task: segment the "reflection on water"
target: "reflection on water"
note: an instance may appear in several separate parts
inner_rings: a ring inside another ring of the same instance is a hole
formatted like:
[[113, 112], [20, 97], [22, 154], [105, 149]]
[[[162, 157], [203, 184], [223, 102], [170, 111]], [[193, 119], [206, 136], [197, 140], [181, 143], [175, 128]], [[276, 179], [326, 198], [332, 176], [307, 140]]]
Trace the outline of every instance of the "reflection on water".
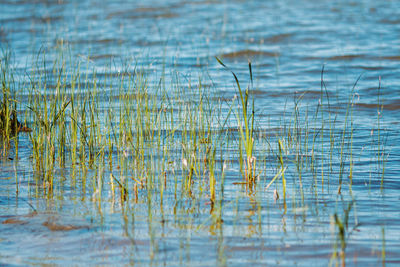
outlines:
[[[95, 86], [111, 91], [118, 75], [132, 73], [135, 66], [143, 67], [148, 74], [157, 76], [151, 83], [157, 84], [162, 72], [168, 80], [178, 79], [175, 72], [182, 73], [181, 85], [189, 88], [199, 75], [206, 78], [203, 82], [217, 90], [219, 99], [231, 100], [236, 93], [231, 73], [223, 70], [214, 57], [219, 57], [233, 70], [244, 85], [248, 79], [248, 59], [253, 62], [254, 88], [250, 93], [256, 97], [256, 108], [259, 118], [260, 136], [275, 136], [285, 132], [276, 123], [286, 116], [291, 124], [293, 107], [298, 104], [300, 117], [308, 116], [312, 130], [315, 119], [313, 112], [321, 96], [321, 74], [324, 66], [324, 92], [326, 111], [342, 126], [349, 96], [354, 98], [353, 128], [354, 162], [353, 185], [351, 195], [338, 195], [337, 179], [342, 166], [337, 161], [328, 166], [330, 154], [318, 161], [325, 162], [324, 170], [332, 169], [325, 188], [321, 190], [319, 169], [313, 175], [306, 173], [298, 180], [301, 167], [294, 164], [287, 170], [288, 194], [286, 203], [281, 199], [274, 200], [273, 190], [263, 190], [251, 197], [247, 196], [238, 174], [234, 148], [227, 158], [234, 163], [226, 173], [226, 183], [218, 202], [211, 204], [206, 194], [191, 198], [175, 197], [173, 183], [167, 185], [164, 202], [141, 190], [135, 204], [132, 195], [127, 207], [110, 195], [102, 205], [98, 206], [95, 192], [78, 190], [70, 181], [71, 177], [82, 183], [84, 177], [96, 177], [96, 170], [85, 171], [68, 168], [57, 170], [56, 177], [60, 187], [52, 200], [33, 197], [41, 188], [32, 176], [31, 143], [27, 134], [20, 134], [18, 160], [14, 154], [0, 161], [0, 262], [21, 265], [44, 264], [75, 264], [216, 265], [262, 264], [277, 265], [328, 265], [335, 249], [340, 250], [340, 243], [336, 243], [333, 215], [337, 211], [341, 217], [345, 206], [354, 198], [355, 202], [350, 215], [348, 240], [346, 251], [347, 263], [351, 265], [381, 265], [382, 251], [385, 247], [386, 264], [400, 264], [399, 181], [400, 148], [398, 111], [400, 107], [400, 1], [261, 1], [203, 1], [157, 0], [145, 1], [39, 1], [0, 1], [0, 43], [2, 49], [11, 51], [17, 70], [22, 76], [40, 51], [46, 51], [46, 58], [50, 61], [59, 57], [61, 48], [68, 50], [68, 55], [81, 61], [80, 70], [90, 80], [94, 72], [101, 81]], [[379, 128], [384, 130], [383, 141], [389, 156], [386, 164], [384, 190], [380, 185], [380, 168], [375, 161], [376, 135]], [[302, 155], [286, 155], [287, 162], [301, 162], [315, 156], [304, 150]], [[171, 159], [168, 172], [180, 173], [175, 159]], [[275, 169], [275, 158], [267, 158], [263, 165]], [[53, 73], [52, 65], [36, 67], [49, 74]], [[83, 88], [93, 87], [92, 82], [76, 81]], [[342, 130], [339, 126], [333, 133], [340, 137]], [[354, 96], [349, 95], [354, 84]], [[347, 184], [340, 189], [349, 191]]]

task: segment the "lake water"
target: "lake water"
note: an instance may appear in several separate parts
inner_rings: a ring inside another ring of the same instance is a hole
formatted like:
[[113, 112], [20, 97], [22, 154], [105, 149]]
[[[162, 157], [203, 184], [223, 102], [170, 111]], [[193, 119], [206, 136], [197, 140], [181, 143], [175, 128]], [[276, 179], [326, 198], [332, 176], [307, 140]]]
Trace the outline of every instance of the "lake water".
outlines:
[[[150, 85], [157, 84], [162, 75], [168, 83], [174, 83], [178, 76], [183, 87], [198, 83], [199, 77], [221, 97], [229, 101], [238, 93], [231, 73], [222, 67], [214, 57], [219, 58], [234, 72], [243, 85], [249, 84], [248, 60], [252, 62], [254, 84], [251, 93], [255, 98], [256, 122], [261, 132], [276, 134], [274, 129], [293, 123], [294, 101], [301, 95], [299, 122], [302, 127], [307, 109], [310, 130], [321, 126], [321, 116], [312, 117], [321, 101], [321, 73], [324, 68], [324, 94], [329, 96], [329, 104], [336, 115], [336, 132], [338, 137], [344, 127], [348, 100], [353, 99], [354, 105], [352, 114], [354, 166], [351, 187], [349, 180], [349, 164], [344, 167], [342, 194], [337, 194], [340, 163], [339, 149], [333, 153], [333, 171], [327, 172], [325, 186], [320, 185], [321, 168], [313, 173], [303, 173], [301, 191], [294, 156], [287, 152], [287, 201], [284, 205], [281, 185], [264, 189], [271, 179], [277, 160], [267, 156], [265, 161], [267, 172], [257, 193], [250, 196], [236, 183], [241, 182], [235, 145], [227, 146], [231, 150], [224, 190], [217, 195], [218, 207], [210, 213], [209, 199], [204, 195], [176, 198], [172, 189], [166, 192], [166, 201], [160, 206], [158, 197], [151, 199], [145, 191], [141, 192], [139, 203], [129, 203], [129, 211], [112, 201], [104, 201], [100, 209], [91, 198], [90, 184], [85, 194], [73, 187], [70, 182], [74, 174], [70, 168], [60, 168], [55, 171], [60, 183], [59, 194], [52, 198], [37, 197], [33, 180], [32, 146], [28, 134], [20, 133], [18, 159], [1, 159], [0, 167], [0, 264], [15, 266], [51, 264], [60, 265], [155, 265], [182, 266], [241, 265], [324, 266], [341, 261], [332, 257], [335, 250], [341, 250], [333, 215], [337, 213], [343, 223], [347, 208], [349, 215], [346, 243], [346, 265], [354, 266], [400, 265], [400, 1], [341, 0], [335, 1], [288, 0], [282, 1], [172, 1], [167, 0], [131, 1], [51, 1], [0, 1], [0, 43], [3, 51], [11, 51], [16, 80], [26, 80], [38, 51], [46, 51], [46, 60], [58, 59], [61, 46], [72, 59], [82, 62], [81, 72], [92, 79], [94, 71], [101, 78], [107, 68], [116, 74], [132, 69], [137, 63], [151, 78]], [[329, 147], [329, 132], [323, 137], [317, 135], [318, 142], [328, 142], [319, 152], [319, 163]], [[276, 187], [281, 197], [275, 201], [273, 192]], [[18, 107], [22, 115], [26, 109], [22, 102]], [[328, 162], [329, 155], [325, 155], [325, 170], [329, 169]], [[28, 93], [18, 87], [21, 98]], [[104, 192], [104, 199], [111, 198], [110, 193]], [[324, 107], [327, 112], [328, 101], [325, 97]], [[305, 157], [310, 157], [309, 150], [304, 152]]]

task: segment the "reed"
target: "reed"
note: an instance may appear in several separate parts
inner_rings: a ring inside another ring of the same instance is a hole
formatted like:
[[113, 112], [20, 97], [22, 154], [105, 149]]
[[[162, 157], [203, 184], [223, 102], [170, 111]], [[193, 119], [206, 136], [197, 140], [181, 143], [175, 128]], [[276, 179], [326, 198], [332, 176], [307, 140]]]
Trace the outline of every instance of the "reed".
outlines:
[[[255, 112], [254, 99], [253, 97], [251, 106], [249, 106], [249, 90], [250, 86], [248, 86], [244, 92], [241, 88], [240, 83], [235, 73], [232, 70], [231, 72], [235, 80], [239, 95], [240, 110], [237, 110], [237, 120], [239, 131], [239, 140], [240, 162], [244, 161], [244, 171], [242, 168], [242, 173], [244, 177], [247, 184], [247, 189], [251, 192], [255, 189], [256, 181], [256, 162], [257, 158], [253, 155], [254, 143], [254, 139], [253, 135], [254, 131], [254, 126]], [[253, 78], [251, 62], [249, 62], [248, 66], [249, 68], [250, 84], [253, 85]], [[229, 68], [218, 58], [216, 58], [219, 63], [225, 68], [229, 70]], [[242, 152], [242, 146], [244, 146], [246, 155], [245, 154], [245, 159], [243, 159]]]
[[10, 65], [10, 53], [6, 53], [0, 60], [0, 78], [1, 82], [0, 115], [0, 128], [1, 156], [5, 158], [8, 156], [12, 141], [15, 141], [15, 150], [16, 158], [18, 158], [18, 140], [17, 136], [19, 132], [29, 132], [30, 128], [27, 127], [20, 122], [18, 118], [17, 111], [17, 106], [18, 102], [16, 99], [15, 84], [13, 72]]

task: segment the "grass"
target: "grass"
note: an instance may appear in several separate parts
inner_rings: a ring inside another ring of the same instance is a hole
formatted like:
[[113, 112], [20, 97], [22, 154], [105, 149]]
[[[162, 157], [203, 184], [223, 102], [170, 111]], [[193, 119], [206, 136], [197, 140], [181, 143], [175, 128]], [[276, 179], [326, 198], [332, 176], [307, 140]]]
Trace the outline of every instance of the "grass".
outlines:
[[[19, 139], [13, 136], [11, 126], [18, 110], [25, 111], [27, 123], [32, 130], [29, 134], [32, 156], [31, 161], [35, 186], [35, 197], [51, 199], [64, 197], [63, 181], [58, 174], [62, 170], [69, 170], [67, 185], [83, 200], [90, 199], [101, 214], [105, 205], [118, 206], [125, 215], [134, 215], [136, 206], [146, 203], [149, 223], [149, 231], [153, 233], [152, 222], [155, 214], [172, 214], [179, 218], [179, 208], [192, 215], [203, 198], [208, 200], [210, 217], [206, 224], [213, 221], [213, 232], [222, 232], [224, 211], [235, 205], [233, 201], [225, 204], [226, 196], [233, 193], [224, 191], [226, 187], [244, 194], [252, 205], [250, 217], [257, 216], [259, 232], [263, 215], [263, 194], [273, 197], [269, 188], [275, 187], [276, 196], [281, 195], [283, 203], [283, 217], [289, 213], [307, 209], [307, 203], [311, 198], [318, 202], [320, 195], [329, 194], [335, 197], [351, 192], [352, 181], [357, 174], [355, 168], [357, 164], [353, 149], [353, 111], [355, 83], [346, 102], [345, 113], [335, 112], [329, 93], [324, 81], [324, 69], [321, 73], [321, 87], [319, 104], [315, 107], [302, 104], [304, 94], [295, 97], [292, 114], [289, 109], [281, 118], [273, 118], [273, 125], [263, 123], [265, 118], [257, 107], [254, 91], [252, 63], [248, 63], [249, 79], [248, 86], [243, 89], [237, 75], [218, 57], [216, 61], [233, 75], [235, 96], [224, 97], [204, 79], [192, 80], [176, 74], [170, 82], [165, 74], [156, 79], [136, 65], [127, 65], [125, 70], [117, 72], [110, 67], [101, 73], [91, 70], [88, 64], [83, 72], [81, 63], [69, 62], [62, 56], [51, 63], [44, 58], [33, 66], [28, 77], [19, 77], [22, 92], [29, 92], [28, 101], [18, 100], [19, 96], [13, 89], [13, 68], [1, 60], [1, 81], [3, 95], [1, 105], [3, 156], [11, 150], [10, 141]], [[343, 265], [349, 236], [348, 219], [352, 205], [344, 209], [344, 217], [334, 214], [334, 224], [337, 230], [336, 244], [340, 244], [340, 257]], [[378, 166], [382, 169], [380, 182], [383, 187], [384, 163], [385, 159], [383, 141], [378, 137]], [[338, 190], [331, 191], [324, 189], [331, 184], [338, 186]], [[382, 124], [378, 115], [378, 130]], [[234, 209], [239, 212], [238, 203]], [[281, 178], [281, 188], [277, 182]], [[379, 129], [378, 136], [384, 132]], [[349, 190], [344, 191], [347, 183]], [[382, 109], [378, 100], [378, 109]]]
[[[254, 137], [254, 124], [255, 114], [254, 97], [251, 101], [251, 106], [249, 104], [249, 90], [250, 86], [249, 85], [243, 93], [240, 83], [235, 73], [231, 71], [236, 83], [239, 96], [238, 100], [241, 106], [238, 108], [236, 117], [240, 135], [239, 140], [239, 149], [240, 155], [239, 159], [241, 166], [241, 170], [245, 179], [248, 191], [252, 192], [255, 188], [257, 175], [256, 172], [256, 162], [257, 158], [253, 155], [254, 145], [255, 140]], [[249, 63], [249, 70], [250, 82], [251, 88], [253, 85], [253, 81], [252, 66], [250, 61]], [[221, 65], [227, 69], [229, 69], [219, 58], [215, 58]], [[244, 160], [242, 149], [243, 145], [246, 153]], [[251, 107], [250, 111], [249, 109]]]
[[1, 155], [4, 157], [8, 155], [8, 151], [10, 147], [10, 141], [14, 138], [18, 131], [19, 123], [17, 119], [16, 108], [16, 100], [12, 95], [13, 79], [12, 74], [10, 74], [8, 70], [9, 66], [9, 54], [5, 55], [3, 60], [0, 61], [1, 87], [2, 98], [0, 104], [0, 136], [2, 144], [2, 148]]

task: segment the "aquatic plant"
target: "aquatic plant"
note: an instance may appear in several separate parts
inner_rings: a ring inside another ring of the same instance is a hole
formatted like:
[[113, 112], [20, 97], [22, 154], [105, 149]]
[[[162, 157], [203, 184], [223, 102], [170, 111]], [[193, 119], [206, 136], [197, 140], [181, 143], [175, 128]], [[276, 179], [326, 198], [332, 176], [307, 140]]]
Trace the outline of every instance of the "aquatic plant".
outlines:
[[[18, 102], [15, 95], [14, 86], [13, 74], [9, 67], [10, 54], [6, 53], [0, 60], [1, 91], [0, 108], [0, 128], [1, 150], [1, 154], [3, 157], [7, 156], [10, 148], [10, 143], [12, 139], [18, 143], [18, 138], [15, 138], [19, 132], [29, 132], [32, 130], [18, 120], [17, 109], [17, 104]], [[18, 155], [18, 144], [16, 144], [16, 155]]]
[[[250, 192], [254, 190], [256, 183], [257, 174], [256, 173], [256, 164], [257, 158], [253, 155], [254, 143], [255, 142], [253, 134], [254, 134], [254, 121], [255, 117], [254, 98], [252, 98], [251, 110], [249, 110], [249, 90], [250, 86], [247, 86], [245, 91], [243, 92], [238, 79], [235, 73], [232, 70], [231, 72], [235, 80], [239, 95], [238, 101], [240, 101], [241, 109], [238, 109], [236, 114], [240, 137], [239, 139], [240, 165], [243, 161], [244, 171], [241, 167], [244, 178], [247, 184], [247, 188]], [[250, 84], [253, 85], [253, 78], [251, 62], [249, 61], [248, 67], [249, 67]], [[219, 63], [224, 67], [229, 70], [229, 68], [218, 58], [216, 58]], [[242, 149], [243, 145], [245, 149], [245, 157], [243, 160]]]

